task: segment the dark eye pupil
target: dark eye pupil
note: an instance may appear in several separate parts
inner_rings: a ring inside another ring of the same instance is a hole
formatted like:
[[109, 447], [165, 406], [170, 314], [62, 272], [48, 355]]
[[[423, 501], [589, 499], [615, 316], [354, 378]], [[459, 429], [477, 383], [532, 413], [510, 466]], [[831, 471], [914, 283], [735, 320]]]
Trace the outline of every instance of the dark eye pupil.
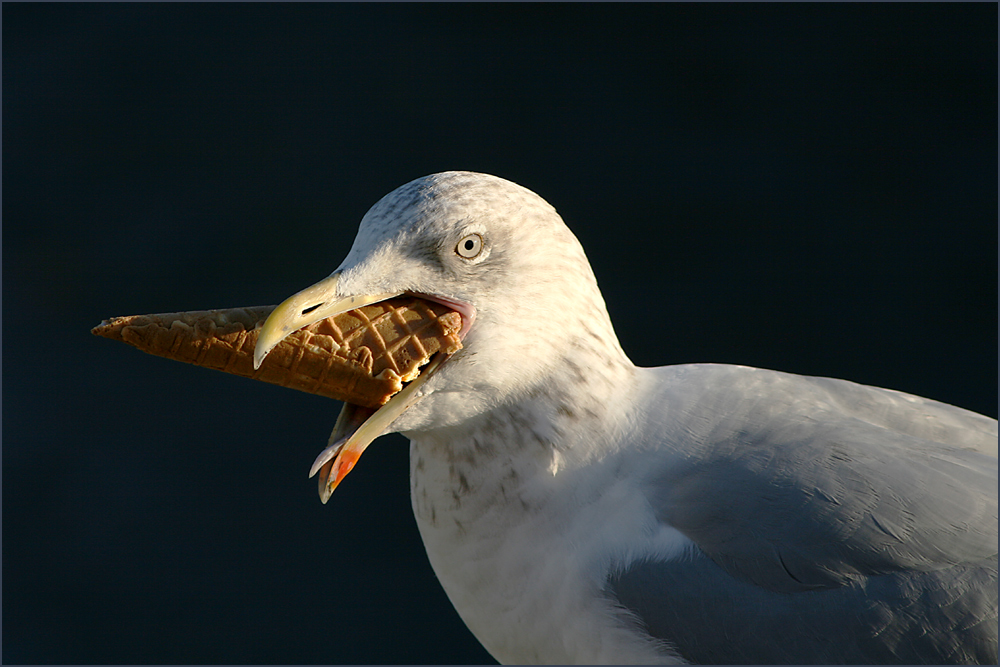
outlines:
[[474, 241], [468, 239], [465, 243], [465, 249], [471, 251], [474, 247]]

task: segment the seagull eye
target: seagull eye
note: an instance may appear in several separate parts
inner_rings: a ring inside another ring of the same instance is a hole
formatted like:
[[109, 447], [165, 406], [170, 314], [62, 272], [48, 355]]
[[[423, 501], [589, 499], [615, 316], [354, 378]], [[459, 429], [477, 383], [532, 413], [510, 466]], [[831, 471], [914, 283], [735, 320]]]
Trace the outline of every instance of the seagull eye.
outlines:
[[461, 239], [456, 246], [456, 253], [463, 258], [470, 259], [477, 257], [481, 253], [483, 246], [483, 238], [478, 234], [470, 234]]

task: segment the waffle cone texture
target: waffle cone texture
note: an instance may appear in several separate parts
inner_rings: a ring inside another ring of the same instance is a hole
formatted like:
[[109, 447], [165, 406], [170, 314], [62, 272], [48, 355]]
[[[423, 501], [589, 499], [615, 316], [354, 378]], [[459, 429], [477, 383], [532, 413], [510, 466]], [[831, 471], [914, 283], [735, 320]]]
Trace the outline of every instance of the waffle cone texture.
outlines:
[[438, 351], [450, 355], [462, 347], [458, 334], [462, 326], [461, 315], [444, 306], [418, 298], [394, 298], [324, 319], [289, 335], [268, 354], [257, 371], [253, 367], [253, 354], [261, 325], [276, 306], [269, 306], [141, 315], [111, 318], [92, 329], [92, 334], [128, 343], [144, 352], [375, 409], [420, 373], [420, 368]]

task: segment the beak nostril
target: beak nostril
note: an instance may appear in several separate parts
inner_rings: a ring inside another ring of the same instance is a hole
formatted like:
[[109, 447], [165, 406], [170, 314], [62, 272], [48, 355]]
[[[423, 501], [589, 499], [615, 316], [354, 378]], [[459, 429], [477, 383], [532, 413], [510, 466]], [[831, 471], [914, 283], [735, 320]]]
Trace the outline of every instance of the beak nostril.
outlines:
[[312, 312], [324, 304], [320, 303], [319, 303], [304, 309], [301, 311], [301, 315], [306, 315]]

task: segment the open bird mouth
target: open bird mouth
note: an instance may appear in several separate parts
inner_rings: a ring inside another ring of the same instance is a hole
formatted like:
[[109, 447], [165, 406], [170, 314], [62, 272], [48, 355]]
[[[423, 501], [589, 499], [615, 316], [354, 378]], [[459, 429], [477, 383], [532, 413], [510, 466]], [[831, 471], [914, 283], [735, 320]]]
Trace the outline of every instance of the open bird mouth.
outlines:
[[[339, 484], [353, 468], [368, 445], [388, 429], [395, 420], [425, 395], [424, 384], [454, 355], [440, 351], [431, 356], [421, 372], [379, 408], [364, 407], [347, 402], [342, 409], [326, 447], [319, 455], [311, 467], [309, 477], [319, 476], [319, 495], [324, 505]], [[337, 292], [340, 272], [336, 272], [328, 278], [294, 295], [278, 306], [265, 321], [256, 342], [254, 363], [257, 368], [270, 350], [291, 333], [320, 320], [351, 310], [386, 300], [404, 294], [440, 304], [459, 313], [463, 322], [458, 334], [460, 340], [465, 338], [474, 323], [476, 311], [470, 304], [445, 296], [413, 292], [382, 293], [367, 295], [340, 296]]]

